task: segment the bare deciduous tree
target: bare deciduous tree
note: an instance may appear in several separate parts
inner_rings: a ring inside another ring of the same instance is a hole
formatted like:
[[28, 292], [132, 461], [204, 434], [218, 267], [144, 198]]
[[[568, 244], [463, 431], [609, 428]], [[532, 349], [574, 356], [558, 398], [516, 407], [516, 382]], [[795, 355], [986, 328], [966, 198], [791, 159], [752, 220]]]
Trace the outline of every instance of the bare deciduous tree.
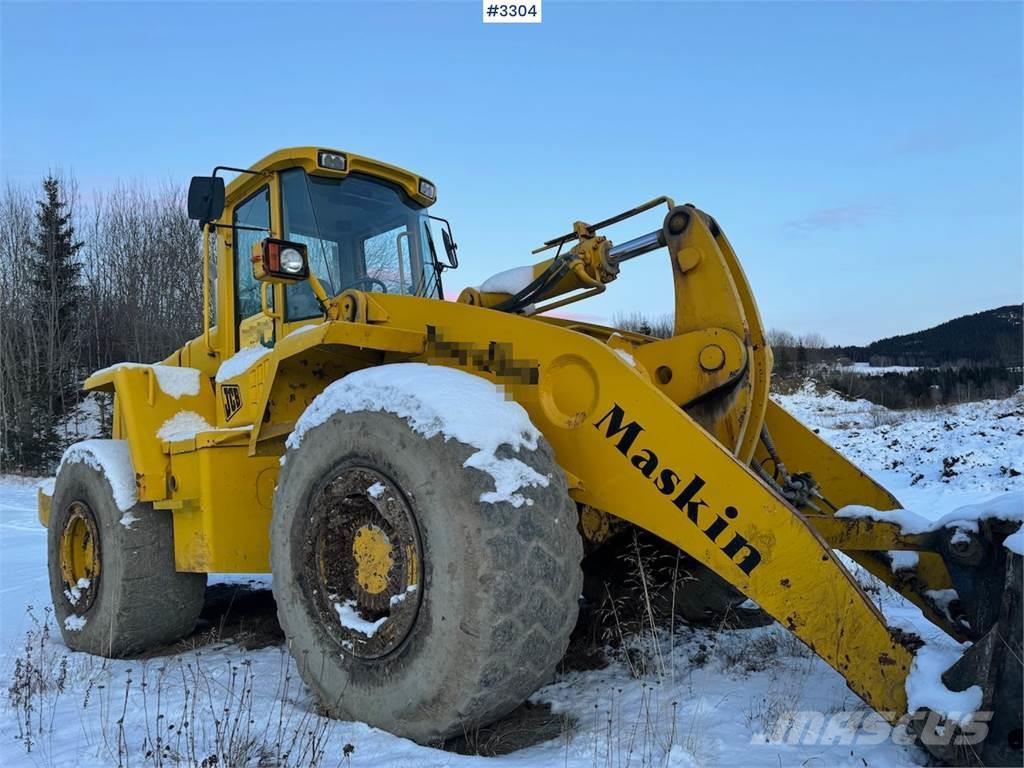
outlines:
[[[196, 225], [186, 217], [183, 190], [169, 185], [152, 192], [138, 183], [118, 186], [110, 193], [76, 209], [73, 181], [64, 181], [63, 195], [74, 224], [74, 237], [85, 244], [75, 252], [74, 287], [55, 288], [47, 298], [38, 291], [39, 275], [33, 273], [32, 249], [39, 250], [38, 225], [33, 221], [33, 192], [9, 185], [0, 197], [0, 351], [0, 470], [47, 471], [63, 444], [79, 435], [66, 427], [76, 414], [78, 385], [92, 371], [123, 361], [156, 362], [202, 331], [201, 237]], [[33, 441], [53, 445], [44, 457], [25, 452], [24, 445]], [[68, 296], [58, 294], [75, 292], [75, 311], [66, 313]], [[42, 283], [52, 286], [64, 283], [51, 279]], [[51, 404], [44, 412], [39, 409], [48, 400]]]

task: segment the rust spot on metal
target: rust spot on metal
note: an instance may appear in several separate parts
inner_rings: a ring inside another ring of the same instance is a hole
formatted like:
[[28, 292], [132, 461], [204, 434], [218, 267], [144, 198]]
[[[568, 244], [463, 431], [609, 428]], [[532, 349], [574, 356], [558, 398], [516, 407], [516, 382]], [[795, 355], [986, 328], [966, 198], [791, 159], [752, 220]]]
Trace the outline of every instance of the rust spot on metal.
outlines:
[[883, 652], [879, 655], [878, 660], [880, 665], [887, 666], [891, 666], [896, 664], [896, 661], [886, 653]]
[[789, 588], [791, 587], [791, 583], [790, 579], [786, 578], [785, 578], [780, 581], [780, 586], [784, 587], [785, 588]]

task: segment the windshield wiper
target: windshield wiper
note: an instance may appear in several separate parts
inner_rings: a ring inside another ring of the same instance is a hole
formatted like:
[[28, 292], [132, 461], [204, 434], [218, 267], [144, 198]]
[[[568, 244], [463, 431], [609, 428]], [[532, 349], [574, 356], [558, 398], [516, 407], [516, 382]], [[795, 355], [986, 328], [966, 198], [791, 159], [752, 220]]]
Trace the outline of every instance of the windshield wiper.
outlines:
[[[424, 228], [431, 256], [431, 262], [434, 267], [433, 281], [437, 282], [440, 269], [434, 242], [428, 222]], [[420, 280], [423, 290], [423, 294], [418, 293], [415, 295], [428, 295], [432, 285], [427, 285], [427, 280]]]
[[438, 263], [437, 255], [429, 224], [424, 227], [432, 259], [432, 261], [436, 267]]

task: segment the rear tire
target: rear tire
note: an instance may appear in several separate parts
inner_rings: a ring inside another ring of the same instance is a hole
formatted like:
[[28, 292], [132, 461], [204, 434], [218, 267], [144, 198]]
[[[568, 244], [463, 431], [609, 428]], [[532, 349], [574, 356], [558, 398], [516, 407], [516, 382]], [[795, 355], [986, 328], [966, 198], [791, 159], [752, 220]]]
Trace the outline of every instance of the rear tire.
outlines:
[[55, 616], [66, 645], [73, 650], [114, 658], [137, 654], [156, 646], [175, 642], [192, 631], [204, 603], [206, 574], [180, 573], [175, 570], [172, 513], [153, 509], [149, 503], [138, 503], [125, 513], [116, 506], [108, 479], [102, 471], [86, 463], [76, 462], [62, 465], [55, 486], [48, 529], [48, 571]]
[[[518, 459], [550, 479], [547, 487], [524, 487], [519, 491], [530, 503], [480, 502], [481, 494], [494, 491], [494, 480], [485, 472], [463, 465], [477, 449], [439, 434], [428, 440], [392, 413], [337, 413], [305, 434], [298, 448], [289, 450], [278, 481], [271, 534], [273, 585], [280, 621], [303, 678], [333, 716], [365, 722], [420, 742], [436, 740], [494, 720], [511, 711], [551, 678], [566, 649], [576, 619], [582, 579], [582, 546], [576, 510], [549, 446], [541, 439], [536, 450], [513, 453], [504, 445], [497, 456]], [[393, 554], [375, 557], [386, 565], [359, 577], [364, 564], [356, 550], [372, 538], [389, 541]], [[367, 636], [342, 617], [345, 610], [359, 611], [358, 621], [386, 621]], [[387, 591], [372, 580], [387, 571]], [[331, 546], [316, 543], [334, 535]], [[381, 591], [366, 596], [366, 586]]]

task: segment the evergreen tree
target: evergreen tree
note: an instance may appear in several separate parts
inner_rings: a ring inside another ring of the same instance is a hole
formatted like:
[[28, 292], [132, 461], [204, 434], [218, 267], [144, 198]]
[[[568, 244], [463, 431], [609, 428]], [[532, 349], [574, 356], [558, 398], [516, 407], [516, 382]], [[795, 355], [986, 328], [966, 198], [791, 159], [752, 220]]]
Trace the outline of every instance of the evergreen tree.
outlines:
[[80, 277], [82, 266], [76, 255], [85, 243], [75, 240], [75, 232], [67, 202], [63, 198], [60, 179], [49, 175], [42, 183], [46, 199], [37, 202], [35, 238], [32, 243], [33, 253], [33, 265], [32, 282], [36, 290], [51, 306], [58, 329], [66, 331], [74, 327], [72, 317], [78, 307], [81, 291]]
[[51, 174], [43, 182], [44, 199], [37, 201], [36, 221], [28, 255], [29, 267], [28, 291], [33, 314], [24, 320], [34, 325], [37, 353], [29, 368], [33, 429], [25, 448], [25, 463], [40, 466], [52, 463], [60, 453], [57, 425], [77, 402], [78, 378], [78, 314], [82, 291], [80, 274], [82, 267], [76, 255], [84, 243], [76, 240], [72, 217], [59, 180]]

